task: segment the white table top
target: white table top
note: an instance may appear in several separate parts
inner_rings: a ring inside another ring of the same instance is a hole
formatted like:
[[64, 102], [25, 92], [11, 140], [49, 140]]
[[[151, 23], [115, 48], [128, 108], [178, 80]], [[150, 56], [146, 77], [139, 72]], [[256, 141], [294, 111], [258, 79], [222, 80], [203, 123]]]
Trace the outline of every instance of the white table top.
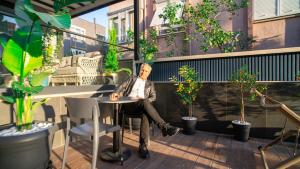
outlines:
[[138, 98], [126, 97], [121, 97], [117, 100], [115, 101], [111, 101], [109, 97], [105, 96], [107, 97], [98, 97], [98, 101], [101, 103], [109, 103], [113, 104], [118, 103], [120, 104], [125, 103], [131, 103], [139, 101], [139, 100]]

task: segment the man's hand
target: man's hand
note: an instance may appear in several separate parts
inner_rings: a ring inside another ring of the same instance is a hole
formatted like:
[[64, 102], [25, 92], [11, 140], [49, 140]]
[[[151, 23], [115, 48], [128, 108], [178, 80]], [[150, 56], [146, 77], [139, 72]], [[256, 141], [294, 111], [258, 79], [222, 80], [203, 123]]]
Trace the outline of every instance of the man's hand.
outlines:
[[119, 98], [119, 94], [115, 93], [113, 93], [109, 96], [111, 101], [117, 101]]

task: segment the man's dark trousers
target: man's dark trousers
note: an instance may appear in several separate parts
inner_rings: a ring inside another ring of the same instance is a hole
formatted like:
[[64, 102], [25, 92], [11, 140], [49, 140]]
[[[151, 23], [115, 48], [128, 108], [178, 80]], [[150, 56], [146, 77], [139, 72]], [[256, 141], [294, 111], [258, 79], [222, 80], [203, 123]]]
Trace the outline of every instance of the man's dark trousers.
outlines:
[[162, 128], [165, 123], [165, 122], [160, 116], [155, 108], [153, 105], [151, 105], [153, 104], [146, 99], [145, 100], [141, 100], [135, 103], [123, 104], [124, 108], [125, 114], [129, 114], [135, 116], [140, 116], [141, 118], [140, 137], [140, 144], [147, 144], [147, 142], [149, 139], [149, 122], [150, 120], [154, 121], [155, 125], [156, 123], [161, 130]]

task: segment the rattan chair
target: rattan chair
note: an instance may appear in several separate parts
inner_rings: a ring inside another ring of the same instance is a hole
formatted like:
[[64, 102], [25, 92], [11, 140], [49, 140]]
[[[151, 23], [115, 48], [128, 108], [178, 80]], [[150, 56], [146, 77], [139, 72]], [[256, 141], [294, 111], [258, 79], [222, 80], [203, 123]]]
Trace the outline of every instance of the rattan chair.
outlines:
[[[120, 131], [120, 125], [115, 125], [105, 124], [99, 121], [100, 112], [97, 100], [94, 98], [65, 98], [66, 103], [68, 110], [67, 124], [66, 139], [63, 158], [62, 169], [64, 169], [66, 161], [70, 137], [76, 137], [87, 140], [92, 140], [93, 144], [92, 159], [92, 169], [96, 169], [97, 156], [98, 152], [99, 140], [100, 137], [105, 135], [110, 132]], [[71, 121], [76, 121], [76, 119], [83, 119], [88, 120], [84, 123], [71, 127]]]

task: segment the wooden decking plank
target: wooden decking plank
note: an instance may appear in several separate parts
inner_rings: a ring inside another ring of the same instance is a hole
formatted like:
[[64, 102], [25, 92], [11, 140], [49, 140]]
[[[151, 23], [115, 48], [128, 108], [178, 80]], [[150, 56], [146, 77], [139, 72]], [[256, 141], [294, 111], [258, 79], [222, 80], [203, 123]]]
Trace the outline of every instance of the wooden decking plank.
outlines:
[[[184, 154], [187, 153], [187, 149], [192, 146], [193, 141], [195, 140], [195, 136], [194, 135], [190, 136], [184, 135], [185, 138], [180, 140], [180, 141], [176, 147], [172, 148], [172, 152], [171, 150], [170, 154], [166, 155], [164, 159], [160, 164], [159, 168], [164, 169], [182, 169], [181, 164], [185, 162], [190, 160], [188, 159], [184, 159]], [[193, 162], [194, 161], [189, 161], [191, 162]], [[172, 161], [171, 163], [169, 162]]]
[[172, 155], [173, 150], [178, 147], [178, 146], [182, 141], [184, 139], [184, 135], [182, 134], [177, 134], [179, 135], [168, 137], [169, 138], [164, 138], [164, 142], [158, 141], [155, 147], [151, 147], [150, 150], [151, 154], [151, 158], [145, 163], [139, 166], [139, 168], [148, 169], [153, 168], [157, 169], [161, 168], [161, 164], [168, 155]]
[[216, 144], [216, 150], [213, 159], [214, 159], [211, 168], [221, 169], [226, 168], [230, 168], [229, 160], [228, 159], [229, 154], [230, 156], [231, 151], [229, 147], [230, 147], [231, 143], [231, 139], [227, 137], [218, 137], [218, 140]]
[[182, 158], [187, 159], [178, 164], [179, 169], [180, 168], [185, 168], [189, 169], [195, 166], [195, 161], [196, 161], [199, 155], [203, 150], [204, 145], [207, 139], [204, 134], [200, 133], [202, 132], [198, 132], [192, 137], [195, 137], [191, 145], [186, 151], [182, 157]]
[[252, 150], [252, 151], [254, 158], [253, 164], [255, 169], [264, 169], [264, 166], [261, 154], [259, 150], [258, 151], [258, 146], [260, 145], [256, 139], [251, 138], [249, 141], [249, 144]]
[[199, 155], [195, 162], [195, 166], [193, 167], [194, 169], [203, 168], [209, 168], [211, 167], [214, 154], [216, 144], [218, 137], [219, 136], [208, 134], [205, 136], [208, 138], [205, 143], [203, 149], [203, 150]]

